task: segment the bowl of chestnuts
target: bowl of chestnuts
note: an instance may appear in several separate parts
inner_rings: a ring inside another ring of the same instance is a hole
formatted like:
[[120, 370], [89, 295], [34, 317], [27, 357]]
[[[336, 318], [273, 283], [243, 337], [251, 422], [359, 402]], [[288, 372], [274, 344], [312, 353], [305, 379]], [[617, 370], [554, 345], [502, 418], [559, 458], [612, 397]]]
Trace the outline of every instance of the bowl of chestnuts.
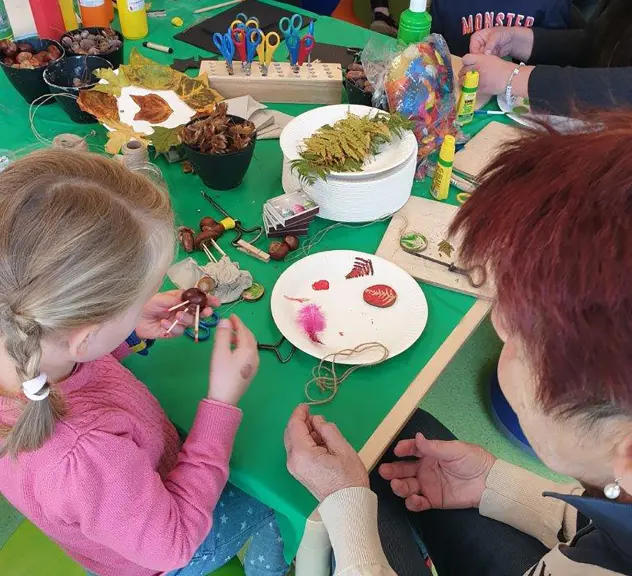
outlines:
[[30, 103], [49, 92], [48, 87], [43, 78], [44, 71], [49, 64], [58, 60], [63, 57], [64, 51], [61, 44], [53, 40], [31, 37], [15, 42], [8, 40], [0, 40], [0, 64], [10, 82], [26, 101]]
[[101, 27], [88, 27], [67, 32], [62, 36], [60, 41], [67, 55], [88, 55], [99, 56], [109, 61], [115, 70], [122, 64], [123, 56], [123, 36], [117, 31], [111, 28]]

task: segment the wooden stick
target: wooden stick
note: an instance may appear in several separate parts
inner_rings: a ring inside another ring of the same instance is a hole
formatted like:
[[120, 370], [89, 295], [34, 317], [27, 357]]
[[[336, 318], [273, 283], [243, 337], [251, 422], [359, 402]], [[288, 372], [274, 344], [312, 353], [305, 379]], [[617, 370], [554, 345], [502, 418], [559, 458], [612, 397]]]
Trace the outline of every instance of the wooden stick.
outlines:
[[251, 244], [240, 239], [237, 243], [237, 249], [242, 252], [254, 257], [266, 263], [270, 261], [270, 255], [257, 248]]
[[194, 328], [195, 336], [195, 343], [199, 343], [199, 332], [200, 312], [200, 305], [196, 306], [195, 325], [195, 330]]
[[229, 0], [231, 1], [224, 2], [213, 6], [209, 6], [204, 8], [198, 9], [193, 12], [193, 14], [200, 14], [205, 12], [214, 10], [228, 6], [231, 6], [235, 4], [239, 4], [245, 0]]
[[171, 312], [183, 306], [185, 306], [189, 303], [188, 299], [187, 301], [182, 302], [168, 309], [168, 312]]
[[[171, 332], [179, 322], [180, 321], [176, 318], [172, 324], [167, 331], [167, 334], [170, 334]], [[188, 308], [186, 308], [183, 313], [184, 314], [186, 314], [188, 312]]]

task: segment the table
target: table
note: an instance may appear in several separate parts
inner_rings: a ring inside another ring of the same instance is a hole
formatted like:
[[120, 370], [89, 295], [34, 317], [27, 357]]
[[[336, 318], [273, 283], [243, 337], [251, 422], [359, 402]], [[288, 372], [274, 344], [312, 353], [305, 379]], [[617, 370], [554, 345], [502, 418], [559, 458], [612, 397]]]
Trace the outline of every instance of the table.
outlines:
[[[419, 341], [404, 354], [380, 366], [358, 372], [343, 385], [333, 403], [314, 409], [336, 423], [369, 468], [373, 467], [445, 366], [489, 311], [489, 304], [467, 296], [424, 285], [429, 307], [429, 322]], [[286, 471], [283, 432], [290, 413], [304, 398], [304, 386], [316, 361], [298, 351], [290, 364], [281, 366], [270, 353], [262, 352], [260, 372], [241, 404], [245, 416], [236, 440], [231, 466], [231, 482], [276, 510], [289, 559], [297, 552], [307, 519], [316, 507], [316, 501]], [[176, 425], [186, 430], [191, 426], [198, 401], [206, 394], [211, 343], [194, 344], [187, 338], [158, 342], [147, 357], [134, 356], [125, 363], [151, 389]], [[257, 142], [252, 164], [243, 184], [233, 192], [210, 192], [224, 208], [250, 226], [260, 224], [262, 205], [267, 199], [282, 194], [281, 179], [282, 156], [277, 140]], [[276, 342], [280, 336], [271, 318], [269, 298], [275, 280], [288, 265], [283, 263], [263, 263], [235, 251], [225, 239], [221, 246], [267, 288], [265, 298], [257, 303], [241, 303], [234, 309], [263, 343]], [[149, 21], [151, 41], [174, 46], [173, 57], [141, 48], [141, 42], [125, 42], [126, 58], [133, 45], [150, 58], [169, 64], [172, 58], [186, 58], [201, 54], [198, 49], [172, 39], [177, 30], [169, 22], [177, 14], [190, 26], [194, 21], [191, 11], [203, 4], [195, 0], [180, 0], [176, 6], [166, 0], [154, 0], [152, 9], [167, 9], [168, 18]], [[178, 222], [194, 227], [202, 216], [218, 216], [199, 193], [204, 187], [196, 176], [183, 174], [178, 165], [170, 165], [162, 158], [157, 161], [168, 184]], [[25, 153], [39, 146], [29, 127], [28, 107], [3, 76], [0, 80], [0, 130], [11, 137], [10, 148]], [[41, 107], [35, 119], [38, 131], [47, 139], [68, 131], [83, 135], [96, 131], [88, 140], [92, 149], [102, 149], [105, 139], [101, 126], [71, 124], [58, 104]], [[343, 248], [374, 253], [386, 228], [386, 222], [355, 230], [341, 227], [328, 234], [316, 250]], [[371, 32], [327, 17], [318, 17], [316, 28], [317, 41], [363, 46]], [[306, 538], [299, 557], [305, 560], [313, 550], [320, 558], [328, 543], [321, 526], [316, 521], [308, 523], [310, 537]], [[273, 107], [296, 116], [311, 106], [287, 104]], [[428, 182], [415, 184], [413, 194], [428, 196]], [[318, 573], [319, 566], [299, 563], [299, 573]], [[311, 234], [329, 223], [318, 221], [312, 225]], [[485, 120], [477, 120], [471, 131], [481, 128]], [[453, 189], [449, 201], [455, 202]]]

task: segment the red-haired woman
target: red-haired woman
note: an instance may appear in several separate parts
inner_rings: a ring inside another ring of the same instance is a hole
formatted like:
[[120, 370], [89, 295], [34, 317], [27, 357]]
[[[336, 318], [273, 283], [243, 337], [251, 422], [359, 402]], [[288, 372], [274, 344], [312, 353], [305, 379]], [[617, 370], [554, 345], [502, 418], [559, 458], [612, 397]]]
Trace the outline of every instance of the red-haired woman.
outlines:
[[[450, 432], [428, 414], [418, 411], [369, 484], [361, 462], [334, 426], [300, 406], [291, 419], [286, 434], [289, 470], [321, 500], [320, 513], [331, 535], [339, 573], [347, 576], [428, 575], [420, 545], [422, 538], [441, 576], [606, 576], [632, 575], [632, 227], [632, 112], [600, 117], [601, 131], [562, 135], [546, 131], [532, 132], [506, 149], [490, 168], [478, 190], [459, 211], [452, 230], [463, 234], [463, 260], [487, 265], [498, 287], [492, 322], [504, 343], [498, 370], [500, 384], [536, 454], [554, 471], [577, 479], [575, 484], [559, 485], [497, 459], [481, 447], [456, 441]], [[378, 539], [377, 500], [379, 504], [379, 530], [386, 557]]]

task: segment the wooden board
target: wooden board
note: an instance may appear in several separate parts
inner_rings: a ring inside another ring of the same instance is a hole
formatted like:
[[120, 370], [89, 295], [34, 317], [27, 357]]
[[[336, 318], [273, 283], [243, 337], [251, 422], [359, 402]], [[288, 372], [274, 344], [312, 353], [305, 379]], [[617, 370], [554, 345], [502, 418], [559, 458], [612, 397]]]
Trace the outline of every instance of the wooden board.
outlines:
[[464, 148], [455, 154], [454, 164], [454, 168], [461, 170], [477, 178], [490, 162], [495, 159], [502, 150], [503, 146], [521, 135], [521, 129], [513, 126], [494, 121], [489, 123], [466, 144]]
[[481, 298], [492, 299], [494, 295], [493, 281], [489, 279], [481, 288], [473, 288], [464, 276], [449, 271], [446, 267], [424, 260], [406, 252], [400, 248], [399, 239], [402, 234], [414, 231], [423, 234], [429, 243], [423, 254], [442, 261], [458, 263], [459, 238], [455, 238], [448, 240], [455, 250], [450, 258], [438, 251], [438, 244], [448, 237], [447, 233], [450, 223], [459, 208], [450, 204], [418, 197], [411, 197], [404, 207], [394, 215], [378, 249], [376, 254], [398, 265], [414, 277], [427, 283]]
[[[461, 84], [459, 80], [459, 73], [463, 66], [461, 57], [460, 57], [451, 54], [454, 82], [454, 89], [455, 99], [458, 105], [461, 92]], [[478, 92], [475, 107], [476, 111], [483, 107], [491, 100], [492, 96]]]
[[262, 76], [259, 63], [253, 62], [251, 69], [251, 75], [247, 76], [241, 67], [241, 62], [237, 61], [233, 63], [234, 74], [230, 75], [224, 61], [205, 60], [201, 62], [200, 73], [208, 75], [211, 87], [227, 98], [249, 95], [260, 102], [279, 103], [288, 103], [340, 104], [342, 94], [342, 69], [339, 63], [319, 63], [303, 64], [296, 73], [288, 62], [274, 62], [270, 65], [267, 76]]

